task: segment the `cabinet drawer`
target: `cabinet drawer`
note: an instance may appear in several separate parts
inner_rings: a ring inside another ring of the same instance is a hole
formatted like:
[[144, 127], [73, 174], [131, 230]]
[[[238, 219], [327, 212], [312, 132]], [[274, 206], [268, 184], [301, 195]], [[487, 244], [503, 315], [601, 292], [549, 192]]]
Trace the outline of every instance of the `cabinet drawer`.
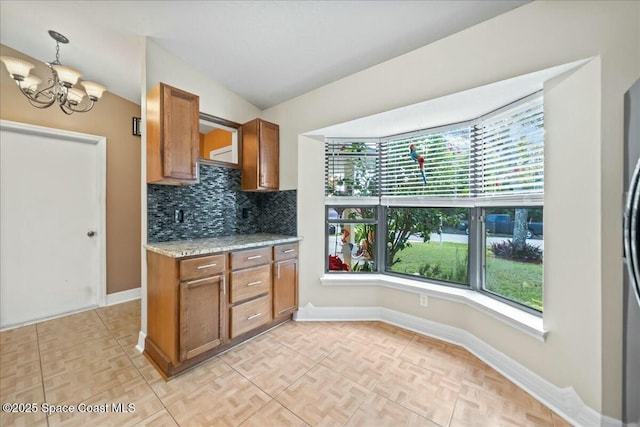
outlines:
[[271, 287], [271, 264], [260, 266], [238, 271], [231, 272], [231, 277], [230, 293], [231, 303], [234, 303], [251, 298], [270, 291]]
[[231, 308], [231, 338], [234, 338], [246, 332], [270, 322], [272, 318], [271, 313], [271, 299], [270, 295], [266, 295], [257, 299], [249, 301]]
[[224, 272], [226, 265], [226, 258], [224, 254], [216, 255], [203, 257], [191, 258], [180, 261], [180, 280], [182, 281], [196, 279], [210, 276]]
[[294, 258], [298, 257], [298, 242], [294, 243], [278, 245], [273, 247], [273, 256], [275, 261]]
[[240, 251], [231, 253], [231, 269], [235, 270], [245, 268], [271, 263], [271, 247], [262, 248]]

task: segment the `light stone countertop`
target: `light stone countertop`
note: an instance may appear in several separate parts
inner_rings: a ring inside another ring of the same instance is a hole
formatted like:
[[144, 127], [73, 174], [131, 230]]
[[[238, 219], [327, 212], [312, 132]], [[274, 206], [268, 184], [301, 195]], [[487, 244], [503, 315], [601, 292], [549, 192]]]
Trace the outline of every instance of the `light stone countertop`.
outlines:
[[236, 235], [196, 239], [182, 240], [152, 243], [145, 245], [146, 249], [163, 255], [175, 258], [209, 254], [253, 248], [257, 247], [297, 242], [302, 237], [270, 234], [247, 234], [245, 235]]

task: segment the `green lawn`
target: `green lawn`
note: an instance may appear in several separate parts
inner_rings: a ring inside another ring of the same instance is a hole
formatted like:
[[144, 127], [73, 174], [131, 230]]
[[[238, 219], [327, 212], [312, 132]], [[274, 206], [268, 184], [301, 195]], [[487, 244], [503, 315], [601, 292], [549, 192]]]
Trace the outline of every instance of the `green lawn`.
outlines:
[[[542, 279], [542, 264], [533, 264], [495, 258], [491, 252], [487, 250], [486, 289], [490, 291], [538, 310], [542, 311]], [[428, 263], [430, 267], [424, 276], [444, 280], [453, 277], [458, 277], [458, 281], [468, 283], [467, 278], [455, 274], [456, 254], [457, 249], [458, 264], [467, 263], [467, 244], [444, 242], [442, 246], [437, 242], [422, 243], [418, 242], [398, 253], [397, 257], [401, 260], [391, 268], [391, 271], [408, 274], [418, 274], [421, 267]]]

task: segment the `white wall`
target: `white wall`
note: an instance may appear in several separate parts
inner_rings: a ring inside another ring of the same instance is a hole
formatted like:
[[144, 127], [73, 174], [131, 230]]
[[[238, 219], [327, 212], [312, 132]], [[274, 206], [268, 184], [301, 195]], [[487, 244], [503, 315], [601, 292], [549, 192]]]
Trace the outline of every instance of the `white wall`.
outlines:
[[[300, 269], [301, 303], [311, 302], [317, 306], [364, 306], [379, 305], [466, 329], [559, 387], [573, 386], [587, 405], [607, 415], [621, 418], [622, 275], [621, 260], [623, 94], [640, 74], [640, 3], [636, 2], [533, 2], [447, 38], [335, 82], [262, 112], [265, 119], [281, 124], [281, 186], [298, 189], [299, 232], [302, 236]], [[466, 306], [446, 301], [435, 301], [426, 308], [419, 307], [413, 295], [391, 289], [322, 287], [319, 282], [323, 267], [323, 188], [322, 143], [299, 135], [305, 132], [585, 58], [596, 58], [576, 72], [548, 83], [548, 121], [551, 127], [547, 136], [545, 218], [545, 249], [545, 327], [551, 331], [545, 344]], [[580, 213], [571, 213], [574, 205]]]
[[[166, 51], [150, 39], [146, 39], [145, 69], [142, 81], [146, 82], [143, 87], [141, 103], [143, 118], [146, 114], [146, 92], [161, 82], [181, 89], [199, 96], [200, 110], [205, 113], [240, 123], [244, 123], [261, 115], [261, 110], [215, 81], [196, 70], [188, 64]], [[147, 215], [146, 164], [143, 155], [141, 202], [142, 239], [143, 245], [147, 243]], [[142, 290], [141, 325], [142, 333], [146, 334], [147, 326], [147, 303], [146, 299], [147, 283], [146, 252], [143, 247], [142, 262]], [[144, 135], [141, 147], [142, 153], [146, 153], [146, 141]]]

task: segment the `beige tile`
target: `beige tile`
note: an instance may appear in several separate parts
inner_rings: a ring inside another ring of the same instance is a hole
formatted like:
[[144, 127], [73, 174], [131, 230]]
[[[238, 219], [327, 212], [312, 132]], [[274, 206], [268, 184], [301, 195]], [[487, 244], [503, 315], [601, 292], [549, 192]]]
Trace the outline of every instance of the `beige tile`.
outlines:
[[196, 390], [167, 406], [170, 413], [180, 426], [189, 426], [238, 425], [249, 418], [269, 401], [270, 397], [235, 371], [230, 371], [215, 378]]
[[241, 424], [241, 427], [308, 427], [308, 424], [304, 423], [301, 419], [297, 417], [291, 412], [285, 408], [276, 401], [272, 400], [260, 409], [253, 415], [251, 417]]
[[260, 337], [260, 339], [249, 342], [224, 354], [220, 357], [233, 368], [271, 396], [274, 397], [303, 375], [317, 363], [295, 351], [266, 337]]
[[90, 341], [85, 345], [72, 348], [56, 349], [41, 352], [42, 368], [43, 376], [45, 380], [53, 376], [85, 369], [89, 369], [95, 371], [100, 371], [106, 366], [110, 366], [118, 368], [124, 367], [128, 362], [126, 356], [117, 341], [112, 337], [107, 337]]
[[125, 354], [111, 360], [109, 364], [101, 363], [93, 364], [84, 369], [64, 373], [44, 379], [44, 387], [48, 402], [57, 404], [78, 403], [98, 394], [137, 378], [141, 378], [139, 373]]
[[458, 346], [454, 346], [432, 338], [416, 335], [413, 339], [400, 354], [398, 358], [438, 373], [460, 383], [463, 379], [470, 355], [467, 351]]
[[[451, 425], [456, 426], [544, 426], [567, 427], [568, 423], [500, 374], [463, 348], [379, 322], [288, 322], [166, 382], [147, 359], [135, 349], [140, 327], [140, 304], [138, 300], [75, 314], [33, 325], [0, 332], [0, 397], [3, 402], [42, 403], [46, 394], [47, 403], [134, 403], [137, 411], [130, 413], [58, 414], [50, 417], [49, 425], [92, 425], [189, 426], [193, 425], [266, 426], [344, 425], [353, 426]], [[39, 413], [0, 414], [0, 425], [47, 426], [45, 414]]]
[[122, 348], [125, 353], [130, 357], [134, 357], [138, 355], [141, 355], [140, 351], [136, 347], [138, 340], [138, 332], [134, 335], [126, 335], [118, 337], [117, 341]]
[[489, 425], [502, 426], [522, 426], [553, 427], [550, 410], [532, 398], [527, 401], [517, 401], [506, 399], [477, 388], [464, 385], [461, 389], [450, 426], [485, 426]]
[[36, 413], [10, 413], [0, 412], [0, 426], [23, 427], [47, 427], [47, 420], [46, 415], [40, 412]]
[[355, 324], [358, 328], [353, 335], [353, 339], [376, 349], [394, 356], [398, 356], [411, 341], [416, 334], [412, 332], [390, 325], [380, 322], [350, 322]]
[[339, 328], [332, 327], [325, 322], [288, 322], [287, 324], [275, 329], [269, 333], [269, 337], [282, 344], [298, 352], [307, 357], [316, 361], [321, 361], [341, 344], [347, 342], [345, 335], [340, 333]]
[[49, 416], [49, 426], [85, 426], [89, 425], [104, 426], [121, 426], [137, 424], [163, 409], [163, 406], [146, 382], [139, 377], [123, 384], [114, 386], [103, 392], [78, 402], [75, 406], [76, 410], [74, 413], [60, 413]]
[[440, 427], [438, 425], [412, 411], [385, 398], [374, 392], [370, 392], [363, 403], [349, 420], [345, 426], [348, 427], [373, 426], [380, 427], [399, 427], [403, 426], [410, 427]]
[[137, 300], [124, 303], [96, 309], [96, 312], [111, 333], [117, 338], [129, 335], [133, 335], [137, 336], [140, 330], [140, 300]]
[[130, 358], [133, 364], [138, 370], [142, 377], [150, 384], [160, 381], [165, 381], [154, 365], [142, 354], [138, 354]]
[[44, 322], [37, 324], [38, 338], [39, 348], [41, 352], [45, 351], [73, 349], [79, 347], [91, 345], [91, 342], [98, 339], [111, 338], [111, 334], [95, 312], [95, 310], [91, 310]]
[[[3, 402], [11, 401], [10, 398], [23, 392], [27, 392], [35, 388], [42, 390], [42, 376], [40, 370], [40, 364], [39, 360], [35, 360], [4, 368], [2, 369], [8, 372], [6, 376], [0, 377], [0, 399]], [[10, 362], [11, 358], [2, 359], [2, 366]]]
[[150, 383], [150, 385], [166, 407], [181, 399], [183, 399], [195, 390], [214, 380], [219, 377], [232, 372], [232, 369], [224, 362], [220, 358], [216, 357], [192, 369], [166, 381], [162, 378]]
[[463, 384], [472, 387], [482, 390], [486, 393], [525, 404], [531, 397], [527, 393], [491, 367], [480, 361], [477, 361], [468, 365], [462, 381]]
[[[40, 405], [44, 402], [44, 398], [43, 389], [41, 383], [29, 388], [23, 388], [17, 391], [3, 395], [0, 399], [2, 403], [6, 403], [27, 404], [27, 407], [21, 406], [13, 407], [11, 412], [0, 411], [0, 426], [46, 426], [46, 415], [42, 413]], [[34, 402], [36, 405], [35, 409], [33, 406]], [[18, 412], [13, 412], [14, 408]]]
[[34, 387], [40, 387], [42, 390], [42, 380], [40, 364], [40, 358], [37, 341], [37, 334], [35, 325], [33, 325], [0, 332], [0, 398], [3, 402], [8, 401], [8, 397], [20, 392], [32, 389]]
[[276, 397], [277, 401], [307, 423], [314, 426], [342, 426], [357, 409], [367, 394], [367, 389], [321, 365], [317, 365], [289, 388]]
[[7, 353], [18, 352], [37, 352], [37, 333], [35, 325], [31, 325], [0, 332], [0, 355]]
[[447, 425], [451, 417], [460, 388], [458, 383], [440, 374], [402, 360], [397, 360], [389, 369], [376, 385], [373, 390], [377, 393], [423, 416], [440, 425]]
[[373, 348], [368, 345], [354, 342], [348, 345], [342, 345], [324, 359], [321, 363], [332, 370], [352, 380], [361, 385], [371, 389], [394, 362], [395, 358], [377, 347]]
[[137, 427], [178, 427], [178, 425], [173, 418], [164, 407], [162, 410], [154, 414], [137, 424], [134, 425]]

